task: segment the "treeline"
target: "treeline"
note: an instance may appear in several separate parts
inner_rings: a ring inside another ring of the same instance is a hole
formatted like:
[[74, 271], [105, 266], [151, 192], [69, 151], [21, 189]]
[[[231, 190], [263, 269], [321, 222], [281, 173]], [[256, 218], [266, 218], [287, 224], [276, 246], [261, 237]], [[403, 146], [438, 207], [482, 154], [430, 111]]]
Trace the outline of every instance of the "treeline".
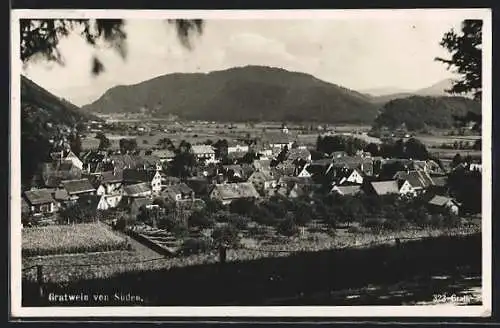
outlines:
[[428, 127], [443, 128], [451, 128], [456, 126], [460, 123], [457, 118], [461, 117], [471, 119], [476, 116], [481, 114], [481, 106], [480, 102], [460, 97], [431, 97], [414, 96], [406, 98], [396, 99], [389, 102], [384, 105], [380, 113], [375, 120], [373, 126], [375, 130], [384, 127], [391, 129], [396, 129], [400, 127], [404, 124], [408, 130], [421, 130]]

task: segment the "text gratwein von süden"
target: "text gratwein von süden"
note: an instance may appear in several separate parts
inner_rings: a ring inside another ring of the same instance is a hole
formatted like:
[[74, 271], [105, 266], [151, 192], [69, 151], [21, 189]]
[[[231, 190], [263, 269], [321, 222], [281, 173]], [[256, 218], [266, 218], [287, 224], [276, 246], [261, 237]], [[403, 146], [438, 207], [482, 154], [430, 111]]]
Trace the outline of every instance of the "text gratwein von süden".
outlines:
[[128, 293], [121, 293], [117, 292], [112, 294], [85, 294], [87, 293], [71, 294], [66, 293], [62, 294], [50, 293], [48, 295], [48, 301], [56, 303], [86, 302], [126, 302], [141, 303], [145, 301], [141, 296], [135, 295]]

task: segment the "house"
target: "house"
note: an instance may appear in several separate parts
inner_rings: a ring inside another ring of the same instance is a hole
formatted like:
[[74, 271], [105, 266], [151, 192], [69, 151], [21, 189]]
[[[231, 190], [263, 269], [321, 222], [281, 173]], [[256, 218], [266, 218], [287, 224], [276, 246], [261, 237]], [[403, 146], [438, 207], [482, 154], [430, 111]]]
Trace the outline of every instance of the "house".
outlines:
[[370, 192], [371, 192], [379, 196], [381, 196], [391, 194], [399, 194], [399, 190], [400, 190], [398, 183], [398, 181], [394, 180], [388, 180], [386, 181], [375, 181], [371, 182], [368, 184]]
[[336, 182], [334, 182], [338, 185], [347, 184], [355, 184], [362, 185], [364, 180], [363, 176], [363, 172], [362, 174], [359, 169], [343, 169], [337, 176]]
[[235, 153], [246, 153], [249, 151], [249, 147], [247, 144], [231, 141], [233, 140], [229, 140], [228, 142], [228, 146], [227, 150], [228, 154]]
[[148, 155], [142, 156], [126, 154], [121, 154], [119, 155], [111, 155], [104, 161], [106, 161], [112, 164], [114, 169], [118, 170], [142, 168], [143, 169], [162, 170], [162, 164], [160, 158], [152, 155]]
[[96, 195], [105, 195], [120, 194], [123, 181], [123, 171], [118, 171], [107, 171], [100, 174], [92, 177], [91, 181], [93, 185], [96, 189]]
[[107, 161], [108, 154], [104, 151], [88, 151], [82, 155], [83, 166], [82, 171], [88, 174], [100, 173], [100, 172], [112, 169], [112, 165], [111, 162]]
[[110, 209], [118, 207], [122, 199], [122, 194], [110, 195], [102, 195], [104, 194], [99, 195], [81, 195], [77, 202], [81, 206], [86, 206], [93, 211], [101, 211]]
[[126, 197], [131, 198], [144, 197], [148, 197], [152, 195], [151, 185], [146, 182], [141, 182], [143, 183], [139, 183], [128, 185], [123, 186], [123, 196]]
[[154, 193], [159, 193], [162, 188], [162, 178], [161, 174], [158, 170], [146, 169], [125, 169], [123, 172], [123, 183], [126, 184], [147, 183], [150, 187], [151, 191]]
[[423, 171], [419, 170], [407, 170], [405, 171], [399, 171], [395, 174], [393, 178], [399, 180], [407, 180], [411, 185], [416, 192], [424, 192], [428, 188], [434, 184], [432, 179], [429, 174]]
[[331, 190], [332, 193], [338, 193], [338, 194], [343, 196], [346, 195], [354, 195], [358, 194], [362, 192], [361, 186], [359, 185], [346, 185], [342, 186], [340, 185], [335, 185]]
[[368, 186], [367, 191], [375, 194], [381, 196], [391, 194], [395, 194], [407, 196], [414, 196], [416, 192], [409, 182], [406, 180], [386, 180], [384, 181], [374, 181], [370, 182], [367, 186]]
[[461, 205], [451, 198], [439, 195], [435, 195], [432, 199], [430, 199], [428, 203], [431, 210], [433, 211], [440, 212], [444, 212], [446, 211], [452, 213], [456, 215], [459, 213], [459, 205]]
[[73, 164], [76, 167], [81, 170], [83, 169], [83, 164], [82, 160], [80, 160], [78, 156], [74, 154], [71, 150], [63, 150], [65, 151], [54, 152], [50, 154], [51, 157], [54, 162], [64, 163], [63, 162], [69, 163], [68, 162]]
[[286, 147], [290, 150], [292, 148], [293, 140], [289, 133], [283, 133], [279, 132], [281, 133], [269, 133], [265, 134], [262, 138], [268, 142], [271, 148], [284, 149], [282, 148]]
[[282, 176], [290, 176], [295, 175], [296, 171], [296, 166], [292, 163], [291, 163], [287, 161], [280, 163], [274, 167], [270, 171], [272, 175], [278, 178]]
[[64, 188], [68, 195], [71, 201], [77, 200], [80, 196], [88, 194], [93, 194], [97, 191], [92, 185], [88, 179], [80, 179], [76, 180], [67, 180], [61, 182], [62, 188]]
[[162, 187], [174, 185], [181, 183], [181, 179], [177, 177], [171, 176], [167, 176], [161, 173], [161, 179]]
[[227, 177], [232, 177], [240, 179], [244, 179], [245, 177], [242, 166], [235, 164], [231, 164], [229, 165], [224, 165], [222, 166], [223, 172]]
[[24, 192], [24, 198], [30, 209], [30, 213], [37, 215], [40, 214], [45, 214], [54, 213], [57, 209], [56, 203], [52, 195], [51, 190], [47, 189], [37, 189]]
[[205, 161], [205, 163], [216, 163], [215, 152], [212, 146], [208, 145], [194, 145], [190, 148], [195, 157], [200, 161]]
[[333, 159], [333, 164], [335, 168], [339, 168], [341, 169], [345, 168], [352, 169], [358, 169], [364, 174], [371, 177], [374, 173], [373, 166], [373, 158], [364, 157], [357, 155], [355, 156], [350, 156], [338, 157]]
[[270, 163], [271, 165], [271, 160], [267, 159], [259, 159], [253, 161], [252, 165], [255, 171], [270, 171], [271, 168]]
[[214, 185], [213, 189], [210, 193], [210, 198], [219, 200], [226, 205], [237, 199], [256, 199], [260, 197], [259, 193], [257, 191], [252, 183], [248, 182], [244, 182], [240, 183], [236, 183], [218, 184]]
[[272, 176], [270, 172], [266, 171], [255, 171], [255, 172], [251, 174], [247, 181], [251, 183], [255, 186], [256, 190], [262, 192], [276, 187], [276, 183], [277, 183], [276, 179]]
[[310, 162], [312, 157], [310, 152], [308, 149], [298, 148], [294, 148], [290, 149], [287, 155], [287, 160], [293, 162], [297, 161], [301, 161]]
[[297, 185], [301, 186], [305, 185], [306, 186], [311, 186], [315, 184], [312, 178], [306, 177], [283, 176], [281, 176], [276, 184], [275, 193], [286, 197], [290, 197], [291, 193], [295, 195], [303, 192], [302, 188], [296, 187]]
[[195, 194], [193, 190], [188, 186], [184, 183], [179, 184], [166, 187], [164, 191], [161, 193], [166, 197], [164, 198], [168, 198], [173, 201], [192, 200], [194, 200], [195, 196]]
[[82, 170], [80, 169], [71, 162], [55, 162], [53, 163], [43, 163], [41, 166], [41, 177], [43, 181], [44, 186], [48, 188], [56, 188], [60, 186], [61, 181], [66, 180], [71, 180], [80, 179], [82, 175]]
[[161, 163], [170, 162], [174, 159], [175, 155], [175, 154], [173, 151], [164, 149], [159, 149], [161, 150], [153, 150], [151, 154], [153, 156], [158, 157]]
[[295, 183], [294, 185], [288, 193], [287, 197], [289, 198], [308, 197], [313, 197], [316, 190], [317, 190], [318, 186], [313, 184], [305, 184]]
[[413, 160], [412, 165], [413, 163], [413, 169], [416, 170], [420, 170], [425, 172], [429, 174], [429, 175], [433, 174], [441, 175], [446, 173], [443, 170], [436, 161], [432, 160], [426, 160], [428, 161], [420, 160]]

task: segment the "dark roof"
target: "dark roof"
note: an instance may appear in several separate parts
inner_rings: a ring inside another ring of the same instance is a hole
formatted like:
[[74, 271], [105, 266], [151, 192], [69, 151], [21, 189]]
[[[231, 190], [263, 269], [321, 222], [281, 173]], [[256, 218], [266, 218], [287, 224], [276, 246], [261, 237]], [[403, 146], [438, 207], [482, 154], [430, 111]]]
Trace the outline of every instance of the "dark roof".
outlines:
[[79, 204], [83, 206], [87, 206], [93, 209], [97, 209], [98, 206], [103, 196], [101, 195], [83, 195], [79, 197], [78, 202]]
[[76, 194], [86, 192], [90, 192], [95, 191], [95, 189], [90, 182], [89, 179], [81, 179], [77, 180], [66, 180], [61, 182], [61, 183], [63, 187], [70, 195], [72, 194]]
[[134, 169], [126, 169], [124, 170], [123, 171], [123, 181], [130, 182], [151, 182], [158, 171], [154, 170]]
[[112, 155], [108, 158], [113, 162], [115, 167], [119, 169], [132, 168], [136, 168], [146, 166], [154, 166], [161, 161], [158, 157], [150, 155], [146, 156], [142, 156], [132, 155], [124, 154], [126, 155]]
[[143, 206], [153, 205], [153, 199], [149, 198], [139, 197], [141, 198], [136, 198], [132, 200], [130, 207], [131, 208], [139, 209], [140, 208]]
[[39, 205], [54, 202], [54, 200], [52, 196], [51, 191], [47, 189], [36, 189], [38, 190], [33, 190], [25, 191], [24, 195], [29, 204], [34, 205]]
[[191, 188], [184, 183], [180, 183], [180, 184], [168, 186], [164, 190], [168, 193], [181, 194], [185, 195], [190, 194], [194, 191]]
[[260, 179], [266, 181], [270, 181], [274, 180], [274, 179], [270, 172], [266, 171], [254, 171], [249, 178], [256, 179]]
[[119, 170], [115, 170], [117, 171], [106, 171], [101, 173], [100, 176], [100, 182], [103, 183], [114, 183], [121, 182], [123, 179], [123, 171]]
[[275, 133], [266, 133], [262, 135], [262, 139], [271, 144], [287, 144], [293, 141], [293, 136], [290, 135], [290, 134], [279, 132]]
[[142, 182], [144, 183], [140, 183], [124, 186], [123, 188], [123, 192], [127, 195], [133, 195], [146, 192], [149, 191], [151, 191], [151, 189], [148, 183]]
[[434, 176], [433, 178], [432, 176], [433, 185], [440, 187], [445, 187], [447, 185], [448, 177], [446, 176]]

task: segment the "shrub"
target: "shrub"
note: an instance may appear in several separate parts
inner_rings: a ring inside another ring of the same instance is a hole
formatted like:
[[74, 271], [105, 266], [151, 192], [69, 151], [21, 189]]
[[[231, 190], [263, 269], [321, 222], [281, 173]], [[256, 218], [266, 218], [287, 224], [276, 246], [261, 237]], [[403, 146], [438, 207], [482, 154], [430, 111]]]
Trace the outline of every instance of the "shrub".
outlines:
[[299, 229], [293, 218], [289, 217], [287, 217], [278, 224], [277, 228], [277, 232], [285, 236], [293, 236], [298, 234], [299, 233]]
[[204, 253], [208, 252], [212, 247], [212, 244], [210, 240], [203, 238], [191, 238], [184, 241], [181, 251], [183, 255], [188, 255]]
[[219, 245], [222, 244], [226, 244], [233, 247], [238, 246], [239, 242], [238, 232], [236, 228], [233, 225], [229, 224], [222, 227], [216, 228], [212, 233], [212, 237], [215, 243]]

